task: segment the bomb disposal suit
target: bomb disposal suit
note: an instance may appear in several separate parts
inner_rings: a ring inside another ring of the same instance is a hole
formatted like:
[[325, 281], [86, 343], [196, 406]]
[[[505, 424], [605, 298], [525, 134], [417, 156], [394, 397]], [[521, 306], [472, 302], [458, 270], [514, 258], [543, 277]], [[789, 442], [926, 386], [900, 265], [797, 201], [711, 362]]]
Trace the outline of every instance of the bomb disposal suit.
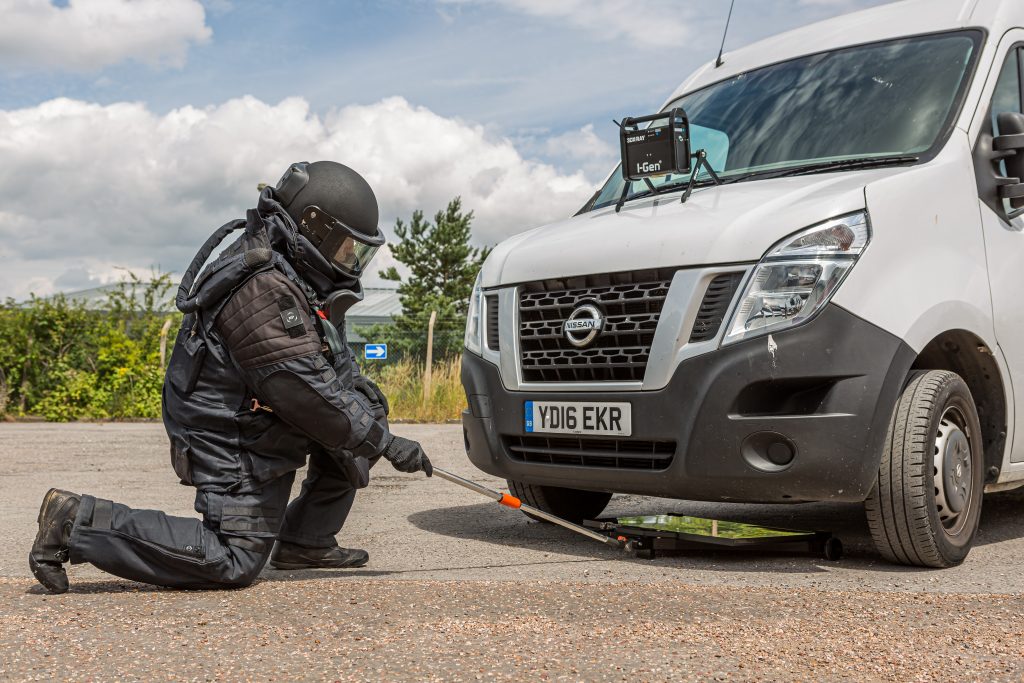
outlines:
[[[352, 170], [332, 162], [293, 165], [276, 188], [265, 188], [247, 218], [223, 225], [203, 246], [182, 281], [177, 302], [185, 316], [172, 353], [163, 392], [163, 412], [173, 468], [182, 483], [196, 487], [195, 508], [204, 519], [171, 517], [159, 511], [133, 509], [111, 501], [52, 489], [44, 500], [30, 562], [37, 579], [53, 592], [68, 590], [62, 562], [87, 562], [120, 577], [166, 586], [192, 588], [248, 585], [260, 573], [277, 539], [281, 542], [271, 561], [277, 566], [358, 566], [367, 560], [364, 552], [338, 549], [335, 539], [351, 507], [356, 489], [367, 486], [370, 468], [382, 454], [402, 471], [432, 471], [418, 444], [389, 434], [386, 398], [360, 372], [345, 340], [344, 312], [362, 296], [358, 277], [384, 238], [376, 229], [377, 205], [366, 209], [369, 186]], [[309, 469], [299, 497], [287, 504], [295, 473], [309, 455]], [[224, 237], [240, 229], [241, 235], [196, 278], [196, 274]], [[320, 207], [332, 201], [346, 207], [328, 212]], [[347, 210], [345, 222], [336, 217]]]

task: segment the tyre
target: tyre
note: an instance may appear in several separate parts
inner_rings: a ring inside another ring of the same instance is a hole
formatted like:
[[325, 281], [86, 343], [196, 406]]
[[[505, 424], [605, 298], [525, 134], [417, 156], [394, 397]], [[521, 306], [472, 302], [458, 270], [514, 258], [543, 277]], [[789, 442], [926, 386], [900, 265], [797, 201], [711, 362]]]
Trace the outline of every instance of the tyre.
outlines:
[[507, 481], [510, 492], [524, 503], [577, 524], [586, 519], [595, 519], [604, 509], [611, 498], [612, 493], [589, 491], [549, 486], [534, 485], [512, 480]]
[[982, 434], [975, 404], [967, 386], [957, 374], [946, 371], [919, 371], [912, 375], [899, 400], [890, 425], [876, 483], [865, 504], [868, 523], [876, 548], [889, 561], [909, 565], [940, 568], [953, 566], [962, 562], [970, 550], [980, 519], [984, 483]]

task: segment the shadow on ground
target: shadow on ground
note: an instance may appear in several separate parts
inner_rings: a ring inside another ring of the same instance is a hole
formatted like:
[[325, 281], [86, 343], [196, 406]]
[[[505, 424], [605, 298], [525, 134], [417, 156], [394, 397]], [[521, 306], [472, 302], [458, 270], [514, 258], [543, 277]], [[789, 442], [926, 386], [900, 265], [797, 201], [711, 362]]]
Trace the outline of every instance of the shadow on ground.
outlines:
[[[652, 561], [633, 558], [624, 553], [550, 524], [536, 522], [492, 504], [483, 504], [428, 510], [410, 515], [409, 521], [421, 530], [454, 538], [483, 542], [519, 549], [539, 551], [554, 556], [550, 563], [579, 562], [565, 556], [595, 561], [619, 560], [637, 563], [641, 566], [678, 567], [695, 568], [695, 562], [704, 568], [726, 571], [765, 571], [768, 563], [770, 571], [804, 573], [823, 571], [818, 565], [823, 561], [819, 556], [765, 553], [756, 556], [757, 566], [750, 563], [754, 555], [737, 552], [703, 552], [661, 556]], [[629, 513], [652, 514], [669, 510], [633, 510]], [[671, 511], [685, 512], [682, 505], [676, 505]], [[612, 507], [611, 514], [625, 514]], [[507, 566], [519, 566], [524, 563], [514, 562]]]
[[[630, 515], [674, 513], [792, 529], [830, 531], [843, 541], [845, 557], [837, 563], [826, 563], [820, 556], [739, 551], [702, 552], [694, 551], [659, 557], [654, 562], [663, 566], [730, 572], [748, 572], [811, 573], [825, 571], [822, 566], [838, 566], [896, 573], [920, 573], [934, 570], [888, 564], [880, 558], [874, 548], [861, 503], [811, 503], [787, 505], [753, 505], [650, 499], [637, 496], [621, 496], [613, 499], [603, 516], [610, 517]], [[621, 553], [552, 525], [533, 521], [489, 502], [475, 505], [427, 510], [409, 516], [409, 521], [421, 530], [450, 537], [494, 544], [520, 549], [530, 549], [597, 560], [622, 558]], [[1024, 538], [1024, 490], [986, 495], [976, 547]], [[642, 563], [649, 561], [630, 559]]]

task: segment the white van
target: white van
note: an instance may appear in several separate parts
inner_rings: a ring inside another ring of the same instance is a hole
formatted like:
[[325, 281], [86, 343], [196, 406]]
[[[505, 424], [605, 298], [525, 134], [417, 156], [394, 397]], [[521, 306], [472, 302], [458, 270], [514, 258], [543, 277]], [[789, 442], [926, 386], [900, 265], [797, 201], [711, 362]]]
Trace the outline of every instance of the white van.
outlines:
[[472, 298], [462, 373], [469, 406], [463, 418], [467, 452], [478, 469], [507, 479], [512, 492], [534, 506], [570, 519], [594, 518], [617, 492], [685, 499], [740, 502], [863, 501], [877, 549], [892, 562], [941, 568], [962, 562], [977, 531], [983, 493], [1024, 485], [1024, 434], [1014, 432], [1018, 417], [1024, 423], [1024, 219], [1017, 217], [1024, 198], [1024, 100], [1024, 3], [1019, 0], [910, 0], [855, 13], [765, 40], [705, 65], [683, 83], [660, 111], [685, 110], [692, 151], [703, 150], [721, 185], [702, 169], [685, 203], [686, 176], [675, 174], [628, 182], [618, 168], [575, 217], [506, 239], [487, 258]]

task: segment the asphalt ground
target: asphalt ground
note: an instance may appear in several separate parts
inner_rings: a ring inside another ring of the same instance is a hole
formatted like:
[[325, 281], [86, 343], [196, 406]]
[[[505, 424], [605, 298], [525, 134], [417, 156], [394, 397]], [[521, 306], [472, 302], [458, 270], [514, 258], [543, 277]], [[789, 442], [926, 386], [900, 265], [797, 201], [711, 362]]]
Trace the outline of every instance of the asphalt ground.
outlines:
[[[191, 516], [193, 490], [178, 484], [170, 468], [162, 426], [155, 424], [0, 424], [0, 572], [0, 678], [7, 680], [299, 680], [1024, 680], [1024, 493], [987, 496], [976, 547], [961, 567], [938, 571], [892, 566], [875, 557], [860, 505], [741, 506], [622, 496], [614, 498], [608, 514], [675, 512], [795, 528], [831, 530], [842, 539], [847, 553], [838, 563], [811, 556], [691, 553], [652, 560], [635, 559], [556, 527], [537, 523], [443, 480], [400, 474], [381, 462], [369, 487], [360, 493], [339, 543], [368, 549], [371, 563], [359, 570], [265, 572], [252, 588], [228, 591], [170, 591], [117, 579], [83, 564], [70, 568], [72, 591], [60, 597], [42, 594], [25, 563], [41, 496], [51, 485]], [[464, 457], [458, 425], [398, 425], [395, 432], [421, 441], [435, 464], [496, 488], [504, 484], [475, 470]]]

